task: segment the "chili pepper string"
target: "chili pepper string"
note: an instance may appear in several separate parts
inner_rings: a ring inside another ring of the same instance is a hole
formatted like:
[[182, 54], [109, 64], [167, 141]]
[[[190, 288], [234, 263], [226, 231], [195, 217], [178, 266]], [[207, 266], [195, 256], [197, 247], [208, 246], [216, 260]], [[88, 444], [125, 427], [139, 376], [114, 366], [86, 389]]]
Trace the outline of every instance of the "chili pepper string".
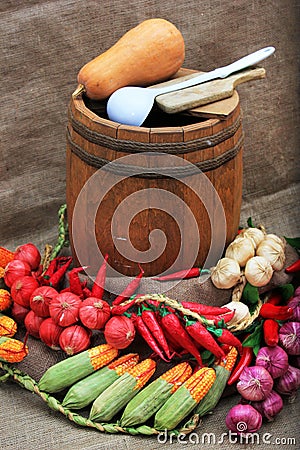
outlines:
[[139, 311], [144, 322], [149, 329], [156, 340], [160, 347], [163, 351], [168, 359], [171, 359], [171, 353], [167, 342], [162, 329], [157, 320], [154, 311], [142, 304], [140, 308], [139, 307]]
[[185, 317], [185, 328], [190, 336], [198, 343], [215, 355], [216, 358], [221, 359], [225, 359], [225, 354], [221, 347], [218, 344], [215, 339], [205, 327], [201, 323], [197, 321], [191, 320]]

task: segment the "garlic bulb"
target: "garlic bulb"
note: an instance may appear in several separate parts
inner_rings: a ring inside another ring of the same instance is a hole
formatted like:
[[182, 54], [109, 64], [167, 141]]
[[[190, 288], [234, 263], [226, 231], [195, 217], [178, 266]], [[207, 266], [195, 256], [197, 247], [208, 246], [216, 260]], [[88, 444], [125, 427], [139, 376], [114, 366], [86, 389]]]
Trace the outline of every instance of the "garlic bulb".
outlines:
[[282, 270], [284, 265], [285, 259], [285, 254], [284, 250], [281, 245], [274, 240], [267, 238], [261, 242], [256, 250], [256, 254], [263, 257], [269, 261], [273, 269], [277, 271]]
[[255, 250], [257, 247], [265, 237], [265, 234], [261, 229], [253, 227], [249, 227], [249, 228], [243, 230], [240, 234], [240, 236], [246, 237], [252, 240]]
[[245, 267], [245, 276], [248, 282], [253, 286], [258, 287], [265, 286], [271, 279], [273, 274], [273, 270], [271, 265], [268, 260], [261, 256], [255, 256], [249, 259]]
[[255, 250], [253, 245], [252, 240], [246, 237], [236, 237], [233, 242], [231, 242], [227, 248], [225, 253], [225, 257], [231, 258], [237, 261], [241, 267], [244, 267], [246, 263], [250, 258], [254, 256]]
[[211, 279], [214, 286], [220, 289], [229, 289], [235, 285], [240, 279], [241, 274], [240, 267], [237, 261], [228, 257], [224, 257], [219, 260], [216, 266], [211, 269]]
[[268, 240], [273, 241], [277, 243], [282, 246], [283, 249], [285, 249], [286, 244], [285, 240], [284, 240], [275, 234], [268, 234], [265, 236], [265, 240]]

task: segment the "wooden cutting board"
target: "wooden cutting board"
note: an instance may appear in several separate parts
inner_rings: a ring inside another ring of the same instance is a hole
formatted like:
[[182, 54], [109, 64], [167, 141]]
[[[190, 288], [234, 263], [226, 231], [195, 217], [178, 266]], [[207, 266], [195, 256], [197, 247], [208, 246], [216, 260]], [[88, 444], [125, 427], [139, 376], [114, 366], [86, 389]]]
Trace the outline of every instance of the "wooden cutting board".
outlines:
[[[156, 97], [156, 103], [161, 109], [167, 113], [172, 114], [186, 111], [194, 115], [201, 115], [205, 117], [222, 116], [226, 117], [234, 108], [238, 101], [238, 96], [235, 92], [235, 88], [240, 84], [249, 81], [265, 78], [266, 72], [264, 68], [255, 68], [251, 69], [247, 69], [231, 75], [226, 78], [213, 80], [199, 85], [165, 94]], [[196, 72], [182, 69], [176, 74], [176, 78], [150, 87], [159, 87], [176, 83], [183, 80], [193, 78], [204, 72]], [[202, 105], [206, 105], [205, 109]]]

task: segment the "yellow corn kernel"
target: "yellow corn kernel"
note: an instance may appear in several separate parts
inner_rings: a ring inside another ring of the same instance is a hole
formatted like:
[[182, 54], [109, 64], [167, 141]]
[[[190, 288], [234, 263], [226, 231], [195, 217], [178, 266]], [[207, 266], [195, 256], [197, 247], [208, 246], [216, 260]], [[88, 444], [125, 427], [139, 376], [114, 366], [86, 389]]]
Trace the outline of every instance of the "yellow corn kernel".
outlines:
[[20, 362], [27, 356], [28, 352], [28, 346], [22, 342], [18, 340], [6, 337], [0, 337], [0, 360], [5, 362], [12, 363], [16, 363]]
[[11, 251], [3, 247], [0, 247], [0, 267], [5, 268], [8, 263], [13, 260], [14, 256], [14, 252]]
[[196, 372], [186, 381], [184, 385], [188, 390], [190, 394], [197, 403], [205, 396], [212, 386], [216, 378], [216, 375], [214, 369], [206, 367], [203, 367]]
[[106, 365], [114, 359], [118, 354], [118, 350], [107, 344], [102, 344], [100, 345], [87, 350], [90, 360], [91, 365], [93, 366], [94, 370], [97, 370], [102, 367]]
[[139, 359], [139, 355], [134, 353], [130, 353], [122, 356], [108, 365], [108, 369], [114, 370], [118, 376], [120, 376], [138, 363]]
[[226, 359], [217, 364], [223, 367], [230, 372], [231, 372], [235, 364], [237, 359], [238, 353], [237, 349], [235, 347], [231, 347], [230, 351], [227, 354], [225, 358]]
[[5, 310], [9, 308], [12, 304], [12, 299], [9, 291], [5, 289], [0, 289], [0, 312]]
[[190, 377], [192, 373], [192, 369], [188, 362], [183, 362], [178, 364], [164, 373], [159, 377], [169, 383], [173, 383], [173, 388], [171, 389], [171, 393], [173, 393]]
[[7, 316], [0, 313], [0, 336], [12, 337], [16, 334], [17, 330], [17, 324], [13, 318]]
[[136, 384], [133, 390], [137, 390], [142, 388], [152, 376], [156, 368], [156, 364], [154, 360], [153, 360], [149, 358], [144, 360], [132, 368], [127, 371], [130, 375], [136, 379]]

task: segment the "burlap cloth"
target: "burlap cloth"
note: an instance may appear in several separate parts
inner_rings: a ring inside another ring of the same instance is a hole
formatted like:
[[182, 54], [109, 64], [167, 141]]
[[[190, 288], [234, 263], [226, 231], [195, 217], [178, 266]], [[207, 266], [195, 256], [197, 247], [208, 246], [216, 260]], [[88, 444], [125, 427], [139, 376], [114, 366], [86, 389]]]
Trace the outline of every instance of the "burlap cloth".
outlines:
[[[58, 2], [43, 0], [12, 1], [3, 0], [0, 7], [2, 36], [0, 41], [1, 93], [0, 222], [0, 244], [12, 248], [27, 241], [32, 241], [41, 248], [46, 243], [54, 243], [57, 235], [57, 212], [61, 204], [65, 203], [65, 135], [69, 97], [76, 87], [76, 74], [84, 63], [109, 47], [127, 30], [146, 18], [163, 17], [175, 23], [183, 33], [186, 44], [186, 67], [202, 70], [210, 70], [265, 46], [272, 45], [276, 47], [275, 55], [262, 64], [267, 74], [267, 79], [248, 83], [238, 87], [243, 115], [243, 126], [245, 134], [243, 200], [240, 223], [244, 225], [249, 216], [266, 227], [268, 231], [291, 237], [299, 236], [299, 196], [299, 0], [279, 1], [242, 0], [169, 2], [139, 0], [130, 4], [120, 0], [84, 1], [62, 0]], [[235, 395], [222, 400], [214, 414], [205, 418], [197, 433], [198, 440], [163, 444], [152, 438], [104, 434], [76, 426], [57, 413], [52, 411], [36, 396], [10, 383], [4, 383], [0, 388], [1, 412], [0, 448], [5, 450], [80, 449], [126, 449], [191, 448], [246, 448], [246, 444], [234, 443], [225, 438], [221, 443], [222, 433], [226, 433], [224, 418], [229, 408], [239, 400]], [[273, 423], [264, 424], [259, 433], [260, 439], [248, 444], [250, 448], [270, 448], [270, 445], [291, 449], [299, 448], [299, 401], [286, 407]], [[192, 298], [195, 287], [183, 282], [184, 293]], [[42, 364], [51, 364], [53, 353], [45, 351]], [[215, 442], [205, 440], [205, 434], [214, 432]], [[30, 340], [32, 347], [31, 356], [41, 362]], [[288, 444], [288, 438], [296, 438], [298, 442]], [[272, 434], [269, 442], [264, 433]]]

